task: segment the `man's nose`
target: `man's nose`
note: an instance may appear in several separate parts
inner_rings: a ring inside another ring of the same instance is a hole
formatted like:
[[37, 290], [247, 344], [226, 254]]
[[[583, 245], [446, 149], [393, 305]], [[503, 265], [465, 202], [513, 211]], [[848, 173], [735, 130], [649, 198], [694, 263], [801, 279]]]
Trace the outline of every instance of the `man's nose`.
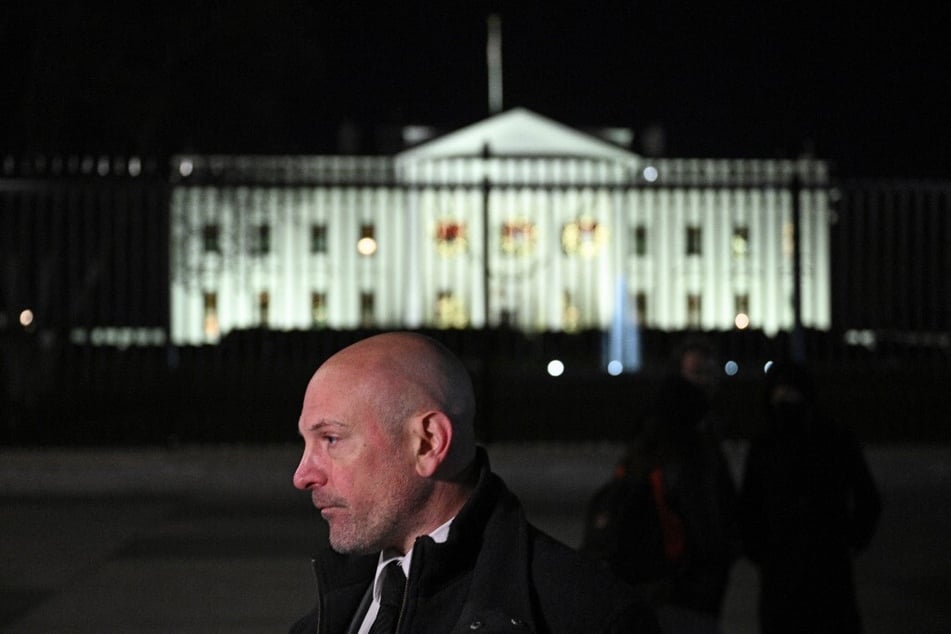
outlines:
[[326, 472], [322, 469], [313, 455], [305, 452], [294, 474], [293, 479], [294, 486], [300, 490], [307, 490], [324, 485], [327, 481]]

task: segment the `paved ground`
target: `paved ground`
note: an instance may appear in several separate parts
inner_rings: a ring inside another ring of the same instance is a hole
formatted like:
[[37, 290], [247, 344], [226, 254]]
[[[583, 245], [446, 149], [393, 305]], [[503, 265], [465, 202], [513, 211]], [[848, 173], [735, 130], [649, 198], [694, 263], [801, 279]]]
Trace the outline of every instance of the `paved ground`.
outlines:
[[[4, 632], [238, 632], [283, 632], [294, 618], [309, 609], [313, 588], [308, 555], [325, 540], [324, 525], [305, 497], [296, 493], [288, 484], [297, 459], [297, 446], [239, 447], [227, 446], [164, 450], [0, 450], [0, 628]], [[870, 450], [869, 457], [887, 502], [882, 524], [871, 550], [860, 558], [856, 575], [868, 633], [951, 632], [951, 557], [946, 541], [951, 519], [951, 447], [883, 447]], [[610, 445], [578, 446], [491, 446], [492, 464], [522, 497], [533, 521], [572, 546], [579, 543], [584, 502], [608, 472], [619, 448]], [[734, 570], [724, 622], [725, 632], [754, 632], [756, 575], [743, 561]], [[741, 464], [743, 447], [730, 447], [736, 468]]]

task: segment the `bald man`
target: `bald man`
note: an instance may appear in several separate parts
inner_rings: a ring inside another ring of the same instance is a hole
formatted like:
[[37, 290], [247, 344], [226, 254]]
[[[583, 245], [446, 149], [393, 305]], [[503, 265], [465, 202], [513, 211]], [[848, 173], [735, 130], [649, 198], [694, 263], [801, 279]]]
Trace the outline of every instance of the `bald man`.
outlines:
[[291, 632], [377, 632], [384, 620], [392, 618], [391, 632], [652, 632], [658, 631], [654, 617], [630, 589], [579, 554], [528, 524], [520, 503], [491, 469], [485, 451], [476, 445], [473, 424], [475, 405], [470, 377], [460, 361], [437, 341], [415, 333], [387, 333], [362, 340], [336, 353], [317, 370], [307, 387], [298, 426], [305, 448], [293, 481], [297, 488], [308, 491], [328, 526], [330, 547], [314, 560], [317, 583], [317, 606], [293, 626]]

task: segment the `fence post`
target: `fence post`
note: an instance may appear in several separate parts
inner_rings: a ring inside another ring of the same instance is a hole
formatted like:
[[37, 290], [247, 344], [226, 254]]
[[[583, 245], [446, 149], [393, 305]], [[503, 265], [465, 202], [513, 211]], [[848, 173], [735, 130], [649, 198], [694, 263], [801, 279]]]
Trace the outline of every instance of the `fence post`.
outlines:
[[794, 362], [805, 362], [805, 351], [804, 334], [802, 322], [802, 278], [801, 247], [801, 204], [802, 184], [798, 166], [791, 180], [792, 215], [793, 229], [792, 233], [793, 249], [793, 304], [794, 322], [791, 340], [791, 356]]

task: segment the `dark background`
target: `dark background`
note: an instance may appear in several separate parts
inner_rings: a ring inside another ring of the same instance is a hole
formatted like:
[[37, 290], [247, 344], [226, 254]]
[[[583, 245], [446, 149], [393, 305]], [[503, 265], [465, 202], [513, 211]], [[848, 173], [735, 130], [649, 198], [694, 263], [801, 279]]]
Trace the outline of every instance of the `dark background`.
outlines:
[[40, 0], [5, 2], [0, 29], [0, 153], [101, 152], [161, 156], [175, 152], [336, 153], [343, 124], [355, 126], [354, 150], [363, 153], [390, 151], [396, 126], [421, 123], [449, 131], [487, 116], [486, 16], [494, 12], [503, 18], [504, 107], [524, 106], [574, 127], [623, 126], [636, 131], [635, 151], [678, 157], [791, 157], [806, 152], [831, 160], [841, 174], [851, 177], [944, 177], [951, 162], [951, 128], [945, 120], [951, 104], [945, 88], [951, 75], [948, 11], [941, 2], [867, 3], [802, 1], [709, 3], [675, 1], [619, 2], [405, 2], [395, 3], [272, 1], [193, 2], [85, 2]]

